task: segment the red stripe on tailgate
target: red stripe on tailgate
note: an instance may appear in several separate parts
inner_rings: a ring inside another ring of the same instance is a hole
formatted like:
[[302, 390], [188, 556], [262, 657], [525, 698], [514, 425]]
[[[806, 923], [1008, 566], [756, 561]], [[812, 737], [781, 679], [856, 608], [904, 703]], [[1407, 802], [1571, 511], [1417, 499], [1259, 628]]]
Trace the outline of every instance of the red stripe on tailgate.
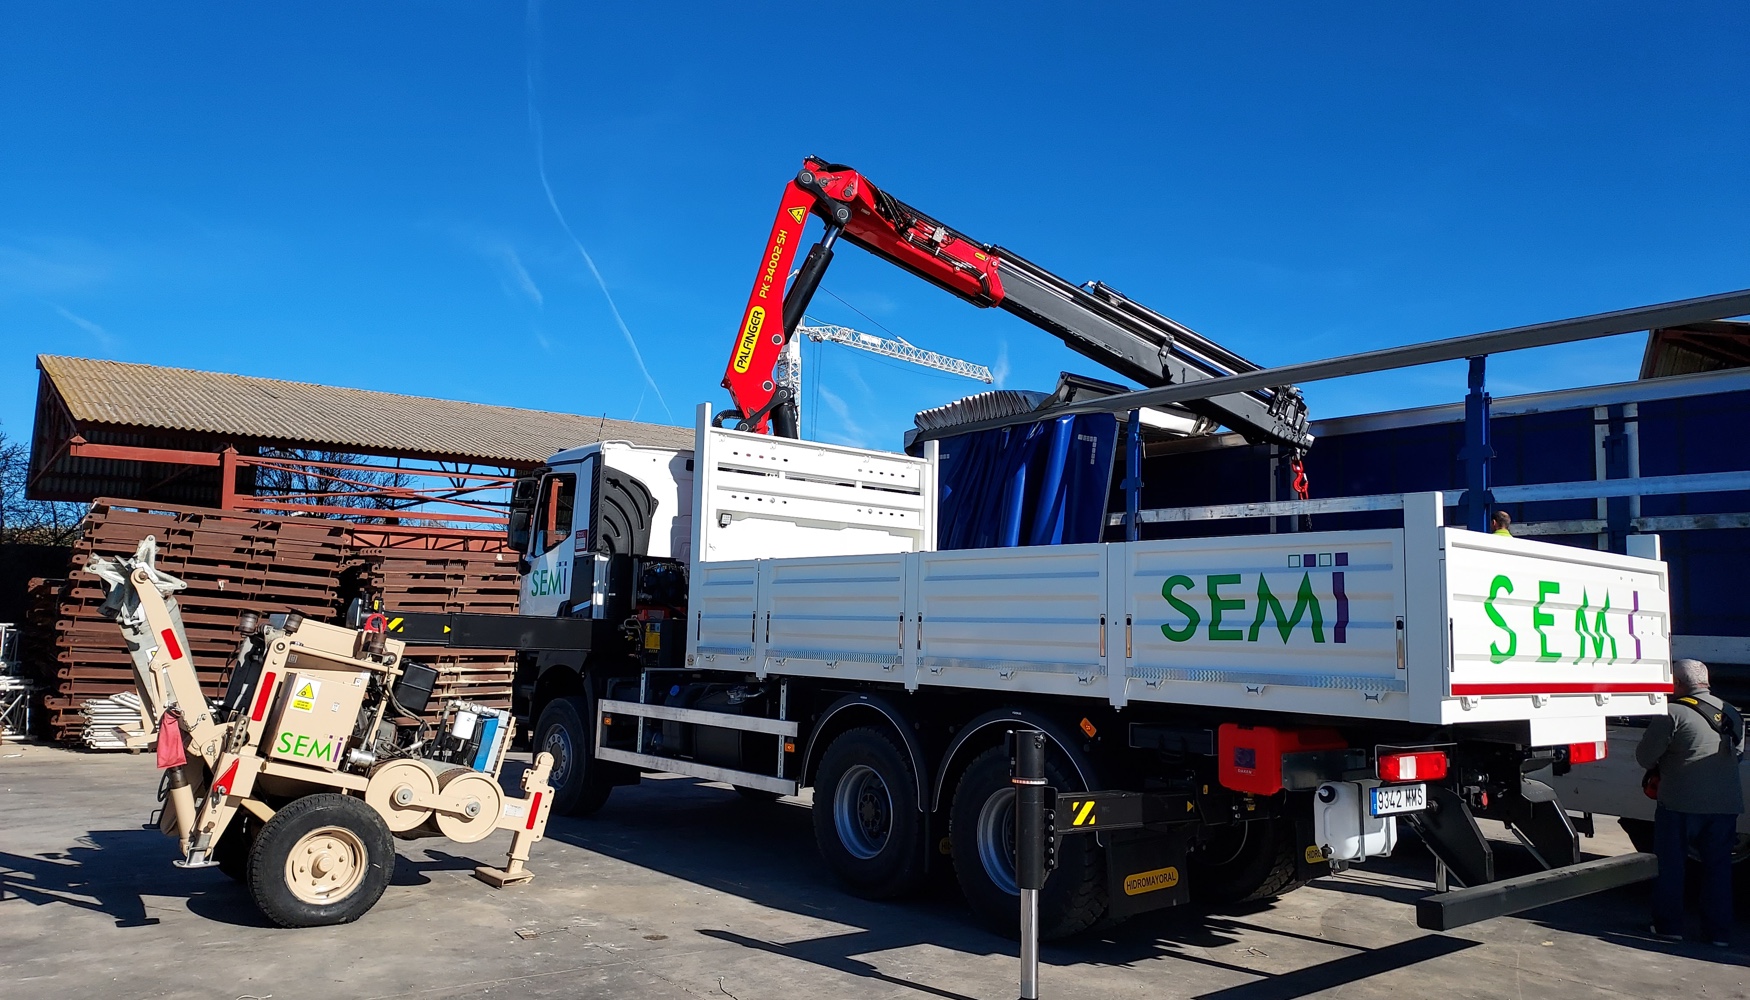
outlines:
[[1452, 684], [1451, 695], [1593, 694], [1600, 693], [1647, 694], [1669, 694], [1672, 690], [1671, 684], [1650, 684], [1646, 682], [1626, 682], [1622, 683], [1523, 683], [1501, 684]]
[[526, 830], [534, 830], [539, 813], [543, 793], [536, 792], [532, 798]]

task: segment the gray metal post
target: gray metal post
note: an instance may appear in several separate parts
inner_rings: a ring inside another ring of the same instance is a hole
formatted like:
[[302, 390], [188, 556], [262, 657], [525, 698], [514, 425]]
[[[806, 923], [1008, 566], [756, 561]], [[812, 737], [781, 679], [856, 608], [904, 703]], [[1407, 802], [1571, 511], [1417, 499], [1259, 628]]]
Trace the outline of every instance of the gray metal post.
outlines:
[[1020, 1000], [1038, 1000], [1038, 893], [1044, 886], [1046, 875], [1045, 842], [1045, 788], [1044, 760], [1046, 735], [1036, 729], [1013, 730], [1012, 782], [1016, 793], [1016, 873], [1020, 899]]
[[1466, 488], [1464, 499], [1466, 522], [1470, 531], [1488, 532], [1494, 499], [1491, 490], [1493, 449], [1490, 440], [1490, 396], [1486, 391], [1486, 356], [1469, 357], [1469, 392], [1465, 401], [1465, 442], [1462, 456], [1465, 462]]
[[1140, 537], [1140, 492], [1143, 484], [1141, 467], [1143, 454], [1139, 408], [1129, 411], [1126, 427], [1126, 477], [1122, 484], [1126, 497], [1126, 513], [1125, 524], [1127, 541], [1138, 541]]

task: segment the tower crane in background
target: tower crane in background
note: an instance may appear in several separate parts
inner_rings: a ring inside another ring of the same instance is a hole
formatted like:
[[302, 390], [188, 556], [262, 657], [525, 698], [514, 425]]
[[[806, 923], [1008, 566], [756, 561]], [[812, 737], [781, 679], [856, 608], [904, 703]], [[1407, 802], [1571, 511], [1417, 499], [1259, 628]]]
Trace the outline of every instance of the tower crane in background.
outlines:
[[773, 371], [773, 379], [776, 385], [789, 391], [789, 399], [800, 401], [802, 384], [802, 358], [800, 348], [802, 337], [818, 343], [825, 342], [847, 345], [879, 355], [962, 376], [989, 384], [994, 382], [989, 367], [920, 348], [897, 336], [883, 337], [840, 325], [819, 323], [811, 317], [806, 317], [783, 347]]

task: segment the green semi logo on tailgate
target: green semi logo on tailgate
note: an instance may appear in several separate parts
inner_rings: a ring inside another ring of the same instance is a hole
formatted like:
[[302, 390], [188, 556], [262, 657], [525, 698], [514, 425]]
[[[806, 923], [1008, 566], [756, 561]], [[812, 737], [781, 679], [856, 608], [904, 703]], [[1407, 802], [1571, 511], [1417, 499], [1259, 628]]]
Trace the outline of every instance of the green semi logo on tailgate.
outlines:
[[[1619, 658], [1616, 639], [1609, 629], [1610, 595], [1607, 589], [1597, 609], [1592, 608], [1589, 590], [1582, 588], [1581, 600], [1574, 613], [1573, 630], [1578, 640], [1578, 650], [1572, 662], [1590, 659], [1613, 663]], [[1483, 603], [1484, 610], [1492, 624], [1503, 632], [1490, 644], [1490, 660], [1501, 664], [1518, 654], [1519, 634], [1508, 623], [1496, 602], [1515, 593], [1515, 584], [1507, 575], [1496, 575], [1491, 582], [1488, 597]], [[1560, 641], [1560, 633], [1553, 635], [1545, 630], [1556, 626], [1556, 615], [1544, 610], [1547, 600], [1562, 593], [1560, 583], [1552, 581], [1537, 581], [1536, 600], [1531, 606], [1530, 624], [1538, 639], [1538, 661], [1553, 662], [1561, 660], [1565, 653], [1551, 647], [1552, 638]], [[1629, 625], [1632, 632], [1632, 611]]]

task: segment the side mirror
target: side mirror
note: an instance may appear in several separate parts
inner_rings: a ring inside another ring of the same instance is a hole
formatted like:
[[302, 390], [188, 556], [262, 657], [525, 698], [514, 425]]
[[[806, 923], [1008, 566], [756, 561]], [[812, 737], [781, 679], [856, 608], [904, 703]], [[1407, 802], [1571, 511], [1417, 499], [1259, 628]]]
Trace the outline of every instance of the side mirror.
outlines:
[[508, 516], [507, 531], [507, 541], [511, 549], [519, 553], [527, 552], [530, 536], [530, 528], [538, 497], [539, 479], [538, 475], [519, 478], [514, 484]]

